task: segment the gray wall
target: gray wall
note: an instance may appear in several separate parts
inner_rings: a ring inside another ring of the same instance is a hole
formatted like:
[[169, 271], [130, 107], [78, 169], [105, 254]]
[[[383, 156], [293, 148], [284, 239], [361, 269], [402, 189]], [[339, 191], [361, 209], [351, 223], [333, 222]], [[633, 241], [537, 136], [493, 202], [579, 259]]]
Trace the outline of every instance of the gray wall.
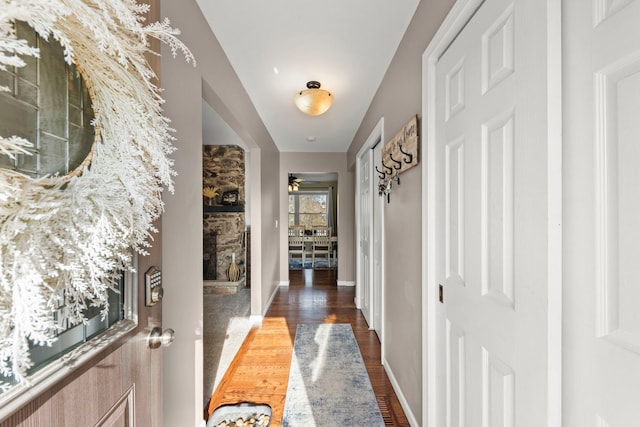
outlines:
[[[390, 205], [385, 203], [384, 237], [385, 241], [385, 276], [384, 311], [386, 315], [384, 328], [385, 338], [384, 343], [385, 365], [393, 374], [416, 420], [422, 420], [422, 339], [421, 320], [422, 316], [421, 297], [421, 180], [423, 168], [421, 164], [401, 175], [401, 185], [393, 188]], [[395, 135], [414, 114], [420, 114], [422, 107], [422, 54], [455, 0], [421, 0], [416, 12], [379, 89], [348, 151], [348, 166], [353, 169], [358, 152], [380, 119], [384, 116], [385, 142]]]
[[353, 172], [347, 170], [347, 158], [346, 153], [304, 153], [282, 152], [280, 156], [280, 224], [282, 224], [279, 235], [280, 247], [280, 276], [282, 281], [289, 281], [288, 256], [288, 237], [287, 233], [288, 223], [288, 173], [292, 172], [317, 173], [334, 172], [338, 174], [338, 184], [337, 188], [338, 196], [337, 208], [338, 212], [337, 220], [340, 231], [338, 235], [338, 281], [342, 284], [353, 284], [355, 277], [355, 248], [354, 244], [355, 234], [355, 215], [354, 184], [355, 180]]
[[161, 74], [165, 111], [175, 129], [177, 151], [172, 156], [175, 160], [175, 194], [165, 194], [166, 211], [162, 218], [163, 236], [163, 278], [165, 293], [163, 304], [164, 327], [176, 329], [176, 339], [172, 346], [163, 350], [164, 362], [163, 378], [164, 382], [165, 425], [196, 425], [202, 418], [202, 213], [202, 100], [204, 99], [246, 143], [250, 151], [250, 188], [252, 236], [252, 314], [262, 314], [270, 296], [278, 284], [279, 252], [272, 250], [270, 242], [278, 241], [278, 233], [273, 225], [279, 217], [279, 156], [276, 148], [219, 44], [213, 35], [194, 0], [173, 1], [161, 0], [161, 16], [169, 17], [173, 26], [183, 31], [180, 37], [196, 56], [197, 68], [187, 63], [180, 57], [174, 59], [166, 46], [162, 47]]
[[[276, 224], [286, 225], [286, 183], [288, 171], [338, 172], [340, 197], [338, 209], [342, 232], [339, 243], [339, 281], [352, 282], [355, 277], [354, 242], [355, 234], [354, 219], [354, 167], [356, 154], [381, 117], [385, 118], [386, 141], [412, 116], [421, 111], [421, 56], [429, 41], [453, 3], [453, 0], [422, 0], [384, 80], [347, 153], [279, 153], [215, 38], [209, 29], [194, 0], [180, 1], [162, 0], [162, 15], [171, 18], [172, 24], [182, 30], [181, 39], [192, 49], [198, 61], [197, 69], [172, 56], [163, 46], [162, 73], [166, 113], [172, 120], [176, 133], [178, 151], [172, 156], [176, 161], [176, 195], [165, 195], [166, 211], [163, 220], [165, 301], [164, 306], [164, 325], [175, 328], [177, 339], [173, 346], [165, 350], [165, 402], [170, 402], [165, 413], [165, 425], [195, 425], [194, 414], [201, 414], [202, 388], [200, 382], [202, 365], [201, 328], [202, 323], [201, 262], [202, 241], [201, 153], [202, 137], [202, 102], [203, 98], [248, 145], [250, 152], [250, 193], [252, 234], [252, 314], [262, 314], [280, 281], [288, 279], [285, 227]], [[422, 396], [421, 377], [421, 280], [420, 271], [421, 182], [422, 164], [402, 175], [402, 184], [392, 195], [392, 204], [385, 206], [386, 273], [385, 312], [385, 351], [387, 368], [392, 372], [413, 416], [420, 421]], [[280, 241], [280, 251], [273, 251], [273, 242]], [[407, 254], [401, 257], [390, 255]]]

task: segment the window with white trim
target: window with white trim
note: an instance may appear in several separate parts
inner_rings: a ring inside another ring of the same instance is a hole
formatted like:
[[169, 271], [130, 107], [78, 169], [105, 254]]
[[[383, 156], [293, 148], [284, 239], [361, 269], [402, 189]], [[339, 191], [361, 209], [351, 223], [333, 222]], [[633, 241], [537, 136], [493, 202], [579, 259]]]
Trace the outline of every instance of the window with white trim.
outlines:
[[308, 230], [315, 226], [328, 226], [328, 215], [327, 204], [328, 193], [325, 191], [297, 191], [289, 193], [289, 207], [288, 211], [289, 215], [288, 222], [289, 225], [304, 225]]

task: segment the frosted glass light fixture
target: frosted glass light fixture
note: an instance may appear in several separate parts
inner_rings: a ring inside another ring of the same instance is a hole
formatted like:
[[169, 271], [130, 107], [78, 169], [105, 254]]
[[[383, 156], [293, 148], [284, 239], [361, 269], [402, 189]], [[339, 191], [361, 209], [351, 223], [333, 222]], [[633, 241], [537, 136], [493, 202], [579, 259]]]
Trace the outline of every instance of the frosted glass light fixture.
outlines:
[[308, 115], [315, 116], [325, 113], [331, 106], [333, 102], [333, 97], [331, 93], [323, 89], [320, 89], [321, 86], [319, 82], [315, 81], [310, 81], [306, 83], [307, 89], [298, 92], [295, 96], [294, 100], [297, 107], [304, 113]]

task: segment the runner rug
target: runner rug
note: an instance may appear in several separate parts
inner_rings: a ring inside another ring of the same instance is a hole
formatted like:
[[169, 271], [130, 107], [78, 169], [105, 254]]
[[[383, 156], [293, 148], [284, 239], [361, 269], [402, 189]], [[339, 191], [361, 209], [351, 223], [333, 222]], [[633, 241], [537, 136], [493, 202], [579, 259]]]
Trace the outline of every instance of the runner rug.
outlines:
[[293, 352], [282, 426], [286, 427], [365, 426], [385, 426], [384, 422], [379, 408], [360, 352], [350, 324], [299, 324], [297, 328]]

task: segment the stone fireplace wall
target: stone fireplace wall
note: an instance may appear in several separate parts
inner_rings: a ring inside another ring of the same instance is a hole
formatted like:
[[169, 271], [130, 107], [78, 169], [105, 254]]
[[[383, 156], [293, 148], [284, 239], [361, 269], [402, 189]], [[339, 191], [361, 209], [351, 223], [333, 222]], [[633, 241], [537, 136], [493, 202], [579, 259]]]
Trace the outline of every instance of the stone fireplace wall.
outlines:
[[[205, 235], [212, 232], [217, 233], [216, 239], [217, 251], [216, 280], [227, 280], [227, 271], [234, 252], [236, 256], [236, 263], [240, 266], [242, 279], [245, 274], [245, 243], [244, 239], [246, 226], [244, 209], [245, 201], [245, 153], [242, 148], [234, 145], [203, 145], [203, 187], [214, 187], [219, 194], [212, 201], [203, 196], [203, 231]], [[221, 202], [223, 192], [238, 190], [238, 206], [224, 206]]]

